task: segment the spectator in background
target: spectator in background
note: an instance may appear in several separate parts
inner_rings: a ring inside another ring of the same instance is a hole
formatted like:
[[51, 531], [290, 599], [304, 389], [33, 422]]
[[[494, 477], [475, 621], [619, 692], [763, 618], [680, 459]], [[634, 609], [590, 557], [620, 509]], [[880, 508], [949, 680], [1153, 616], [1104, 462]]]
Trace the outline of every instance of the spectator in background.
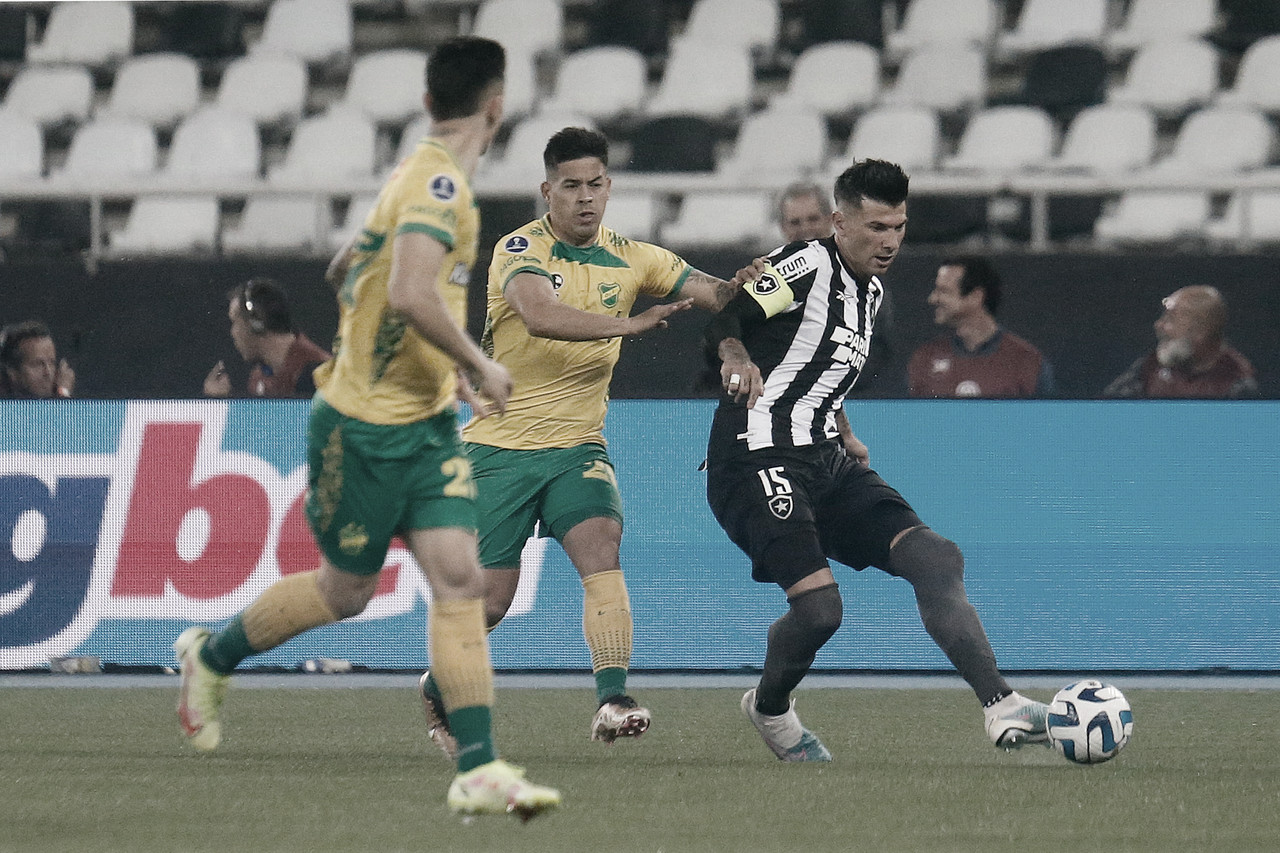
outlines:
[[7, 325], [0, 333], [0, 362], [3, 366], [3, 374], [0, 378], [0, 397], [18, 399], [50, 399], [71, 397], [74, 390], [75, 374], [65, 358], [59, 360], [51, 331], [47, 325], [37, 319]]
[[934, 308], [934, 322], [951, 330], [920, 347], [913, 353], [908, 366], [908, 392], [910, 396], [940, 398], [977, 397], [999, 398], [1052, 396], [1054, 388], [1051, 366], [1038, 349], [1027, 341], [1003, 328], [996, 319], [1002, 296], [1001, 280], [994, 267], [984, 259], [970, 255], [945, 259], [938, 269], [934, 288], [928, 298], [928, 304]]
[[[250, 397], [281, 398], [309, 398], [316, 392], [312, 373], [314, 368], [332, 356], [295, 328], [285, 293], [278, 283], [268, 278], [255, 278], [236, 287], [228, 294], [229, 304], [230, 335], [237, 351], [251, 367], [247, 390]], [[223, 361], [219, 361], [206, 376], [202, 392], [208, 397], [228, 397], [231, 393], [231, 383]]]
[[[833, 234], [832, 212], [833, 208], [830, 193], [814, 182], [797, 182], [787, 186], [779, 196], [776, 213], [778, 226], [786, 242], [809, 241], [828, 237]], [[901, 396], [901, 387], [891, 388], [888, 379], [893, 356], [892, 335], [894, 310], [891, 296], [886, 289], [876, 319], [877, 334], [872, 338], [871, 349], [861, 375], [861, 380], [850, 393], [855, 396]], [[718, 386], [719, 380], [718, 372], [708, 385]], [[719, 359], [708, 359], [713, 363]]]
[[799, 182], [786, 187], [779, 198], [777, 211], [778, 225], [787, 243], [812, 240], [830, 236], [833, 230], [831, 218], [833, 208], [827, 192], [815, 183]]
[[1260, 395], [1254, 369], [1246, 357], [1227, 343], [1224, 334], [1228, 314], [1225, 300], [1217, 289], [1210, 286], [1197, 285], [1181, 288], [1162, 300], [1164, 310], [1154, 325], [1157, 341], [1156, 348], [1137, 360], [1105, 389], [1103, 396], [1137, 398], [1253, 398]]

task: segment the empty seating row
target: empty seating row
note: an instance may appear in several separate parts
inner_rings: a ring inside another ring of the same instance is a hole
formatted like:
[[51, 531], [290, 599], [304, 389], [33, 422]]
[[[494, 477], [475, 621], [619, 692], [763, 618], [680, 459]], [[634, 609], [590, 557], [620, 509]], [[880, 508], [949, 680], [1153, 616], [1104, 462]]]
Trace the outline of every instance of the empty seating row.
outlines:
[[[276, 195], [251, 197], [233, 224], [223, 225], [217, 198], [148, 196], [135, 201], [124, 227], [109, 236], [109, 249], [116, 255], [210, 252], [217, 248], [226, 253], [297, 252], [321, 254], [333, 251], [356, 230], [376, 197], [357, 194], [336, 223], [328, 200], [305, 195]], [[1096, 242], [1137, 245], [1194, 239], [1232, 244], [1241, 241], [1280, 243], [1280, 190], [1243, 190], [1233, 193], [1219, 215], [1214, 215], [1209, 194], [1191, 191], [1141, 191], [1126, 194], [1111, 205], [1091, 226]], [[612, 195], [606, 216], [607, 224], [632, 238], [657, 241], [677, 249], [733, 245], [758, 251], [769, 248], [781, 239], [774, 220], [774, 195], [758, 191], [694, 192], [673, 203], [662, 195], [622, 189]]]

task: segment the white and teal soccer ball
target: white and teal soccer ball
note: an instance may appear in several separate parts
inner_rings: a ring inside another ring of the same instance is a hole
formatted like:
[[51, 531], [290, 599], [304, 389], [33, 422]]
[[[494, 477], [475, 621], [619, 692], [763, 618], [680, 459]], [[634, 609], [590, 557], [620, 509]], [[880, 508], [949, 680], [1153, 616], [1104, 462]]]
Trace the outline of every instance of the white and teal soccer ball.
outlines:
[[1081, 764], [1092, 764], [1106, 761], [1114, 757], [1129, 741], [1133, 728], [1133, 717], [1130, 705], [1120, 690], [1115, 687], [1096, 680], [1085, 680], [1066, 686], [1056, 694], [1049, 707], [1047, 721], [1048, 736], [1054, 749], [1070, 761]]

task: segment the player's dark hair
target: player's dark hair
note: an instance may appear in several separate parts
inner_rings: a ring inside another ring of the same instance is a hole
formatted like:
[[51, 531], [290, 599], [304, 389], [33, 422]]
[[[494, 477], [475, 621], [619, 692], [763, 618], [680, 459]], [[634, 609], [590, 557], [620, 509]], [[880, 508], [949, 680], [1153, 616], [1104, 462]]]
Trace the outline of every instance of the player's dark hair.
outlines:
[[26, 340], [44, 338], [52, 338], [52, 332], [46, 324], [38, 320], [28, 320], [7, 325], [0, 332], [0, 365], [18, 370], [22, 364], [22, 355], [21, 346]]
[[431, 54], [426, 67], [426, 88], [430, 98], [430, 113], [433, 120], [444, 120], [467, 117], [477, 113], [481, 110], [486, 92], [492, 84], [503, 81], [505, 74], [505, 52], [501, 45], [494, 41], [478, 37], [464, 36], [449, 39], [439, 45]]
[[543, 157], [545, 169], [551, 170], [566, 162], [589, 157], [599, 158], [604, 166], [608, 166], [608, 140], [604, 135], [596, 131], [580, 127], [567, 127], [552, 135], [544, 149]]
[[984, 307], [992, 316], [996, 315], [1002, 300], [1002, 284], [1001, 279], [993, 264], [985, 258], [972, 255], [960, 255], [945, 258], [939, 266], [958, 266], [964, 271], [958, 286], [962, 295], [967, 295], [977, 288], [982, 288], [984, 295]]
[[870, 199], [894, 207], [906, 201], [908, 193], [909, 176], [896, 164], [882, 160], [869, 159], [856, 162], [839, 175], [835, 183], [834, 194], [837, 205], [847, 203], [855, 207], [860, 207], [864, 198]]
[[239, 307], [252, 331], [259, 334], [270, 333], [287, 333], [295, 331], [290, 309], [285, 292], [280, 284], [273, 279], [265, 277], [257, 277], [234, 287], [228, 295]]

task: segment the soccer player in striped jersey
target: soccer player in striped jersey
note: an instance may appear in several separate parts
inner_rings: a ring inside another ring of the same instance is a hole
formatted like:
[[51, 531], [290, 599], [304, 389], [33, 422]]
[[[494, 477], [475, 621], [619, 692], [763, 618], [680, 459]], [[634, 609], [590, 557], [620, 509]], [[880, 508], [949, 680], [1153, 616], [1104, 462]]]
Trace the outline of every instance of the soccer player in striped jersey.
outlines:
[[720, 358], [723, 395], [714, 417], [708, 448], [708, 501], [715, 516], [732, 541], [750, 557], [754, 581], [778, 584], [786, 593], [789, 609], [770, 627], [762, 675], [757, 686], [743, 695], [742, 708], [778, 759], [789, 761], [829, 761], [832, 756], [818, 738], [800, 723], [791, 694], [842, 621], [843, 605], [829, 559], [860, 570], [872, 565], [912, 583], [923, 625], [977, 695], [983, 707], [987, 734], [998, 747], [1046, 741], [1046, 706], [1014, 693], [999, 671], [978, 615], [966, 597], [960, 548], [925, 526], [904, 498], [870, 469], [868, 448], [853, 434], [842, 406], [867, 357], [876, 316], [884, 295], [882, 276], [896, 259], [906, 231], [908, 176], [894, 163], [865, 159], [844, 170], [834, 185], [833, 237], [786, 245], [735, 278], [745, 282], [736, 297], [710, 322], [708, 342]]
[[427, 67], [425, 105], [433, 121], [429, 134], [391, 176], [357, 236], [334, 257], [330, 279], [339, 282], [339, 329], [334, 358], [317, 370], [317, 386], [308, 429], [308, 486], [306, 513], [323, 558], [319, 570], [282, 576], [217, 634], [199, 625], [186, 630], [174, 644], [183, 671], [178, 715], [191, 745], [208, 752], [218, 745], [221, 731], [218, 713], [232, 672], [242, 659], [275, 647], [306, 630], [360, 614], [375, 591], [392, 535], [401, 534], [425, 573], [432, 590], [427, 629], [432, 662], [457, 742], [457, 772], [446, 797], [451, 810], [465, 814], [514, 813], [526, 818], [559, 804], [560, 792], [527, 782], [521, 769], [498, 759], [492, 736], [493, 675], [485, 633], [482, 575], [477, 557], [475, 487], [457, 431], [456, 398], [460, 370], [498, 413], [505, 407], [512, 387], [508, 370], [488, 358], [463, 330], [468, 273], [476, 258], [480, 222], [469, 179], [501, 123], [505, 53], [495, 41], [467, 37], [445, 41], [434, 50]]
[[[510, 607], [519, 583], [521, 550], [535, 530], [560, 542], [580, 576], [584, 588], [583, 632], [591, 657], [596, 686], [596, 708], [589, 731], [591, 739], [608, 743], [642, 734], [650, 725], [650, 712], [628, 695], [626, 682], [632, 649], [633, 622], [619, 554], [622, 531], [622, 505], [603, 434], [609, 384], [623, 338], [664, 326], [671, 314], [693, 307], [714, 311], [725, 305], [735, 290], [729, 283], [698, 271], [667, 249], [628, 238], [602, 224], [611, 187], [607, 139], [598, 132], [570, 126], [553, 135], [544, 149], [545, 180], [540, 186], [549, 213], [504, 236], [496, 245], [489, 272], [485, 342], [496, 359], [511, 371], [515, 386], [504, 417], [473, 421], [463, 430], [479, 491], [481, 560], [486, 575], [486, 608], [490, 626], [496, 626]], [[425, 712], [435, 740], [447, 754], [453, 746], [440, 724], [432, 673], [421, 680]], [[631, 310], [639, 294], [665, 300], [632, 317]]]

